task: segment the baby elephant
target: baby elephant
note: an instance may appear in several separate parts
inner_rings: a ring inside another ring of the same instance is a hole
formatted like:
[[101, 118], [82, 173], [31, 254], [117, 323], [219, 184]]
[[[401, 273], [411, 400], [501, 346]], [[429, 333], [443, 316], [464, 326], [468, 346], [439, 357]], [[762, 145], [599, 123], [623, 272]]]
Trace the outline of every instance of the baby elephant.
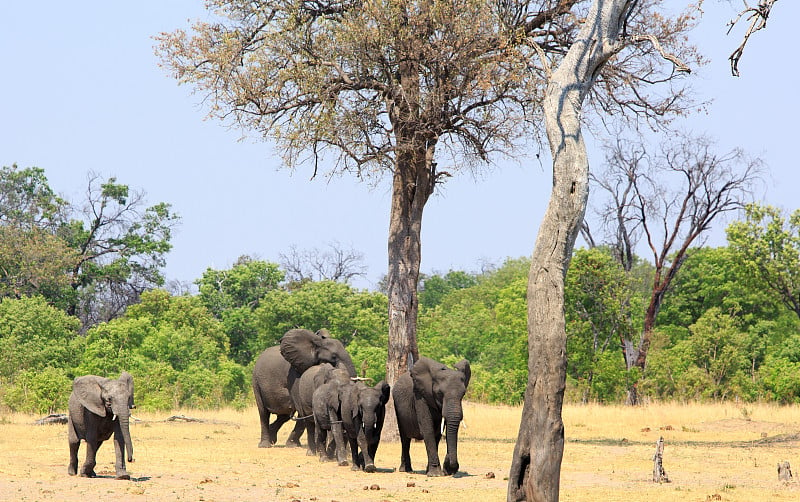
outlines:
[[[324, 444], [328, 430], [332, 433], [339, 465], [347, 465], [346, 454], [347, 443], [350, 447], [353, 469], [375, 472], [374, 459], [379, 443], [385, 415], [385, 406], [389, 399], [390, 387], [383, 380], [372, 388], [360, 382], [354, 383], [345, 375], [338, 374], [324, 385], [317, 388], [313, 396], [313, 407], [318, 443]], [[320, 449], [320, 460], [329, 458], [326, 449]]]
[[376, 468], [374, 462], [382, 431], [385, 415], [385, 407], [390, 395], [390, 386], [383, 380], [373, 387], [368, 386], [361, 382], [356, 382], [350, 392], [346, 394], [342, 406], [342, 422], [350, 443], [354, 469], [359, 468], [367, 472], [374, 472]]
[[126, 372], [122, 372], [119, 379], [108, 379], [92, 375], [82, 376], [75, 379], [69, 400], [68, 437], [70, 453], [70, 460], [68, 470], [69, 475], [78, 475], [78, 452], [81, 439], [85, 440], [87, 448], [85, 462], [79, 473], [81, 477], [95, 477], [96, 453], [102, 443], [113, 435], [116, 457], [115, 467], [117, 479], [131, 479], [125, 468], [125, 452], [127, 448], [127, 462], [133, 462], [133, 450], [129, 428], [130, 410], [135, 407], [133, 397], [134, 388], [132, 376]]

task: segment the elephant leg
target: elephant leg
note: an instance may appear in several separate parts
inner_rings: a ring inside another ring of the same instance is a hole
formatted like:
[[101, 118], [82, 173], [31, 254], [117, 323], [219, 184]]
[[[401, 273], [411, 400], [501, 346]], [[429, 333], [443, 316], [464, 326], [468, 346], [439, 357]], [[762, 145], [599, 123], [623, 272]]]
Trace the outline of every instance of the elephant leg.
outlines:
[[85, 461], [81, 469], [80, 474], [81, 477], [87, 477], [92, 478], [97, 477], [94, 468], [96, 465], [96, 453], [102, 443], [93, 439], [91, 440], [87, 438], [86, 441], [86, 456]]
[[375, 472], [376, 469], [374, 463], [374, 459], [371, 453], [363, 428], [360, 428], [357, 439], [361, 452], [359, 459], [360, 466], [365, 470], [363, 471], [370, 473]]
[[343, 429], [341, 422], [335, 422], [331, 424], [331, 431], [335, 445], [337, 461], [339, 466], [344, 466], [348, 465], [346, 457], [346, 446]]
[[317, 445], [321, 445], [321, 447], [318, 447], [319, 459], [322, 463], [323, 462], [330, 460], [327, 449], [325, 446], [327, 439], [327, 430], [322, 428], [319, 424], [315, 424], [315, 442]]
[[[298, 420], [295, 423], [294, 429], [290, 434], [286, 442], [286, 447], [300, 447], [301, 445], [300, 439], [305, 429], [305, 425], [303, 421]], [[287, 420], [289, 418], [287, 414]]]
[[311, 456], [316, 455], [317, 451], [317, 446], [315, 440], [315, 426], [313, 422], [306, 419], [305, 422], [305, 426], [307, 430], [307, 434], [308, 446], [307, 450], [306, 455]]
[[[262, 422], [262, 438], [259, 447], [272, 447], [277, 441], [277, 436], [278, 432], [282, 426], [284, 424], [290, 419], [289, 415], [280, 415], [276, 414], [275, 420], [267, 426], [267, 435], [265, 439], [263, 424]], [[269, 413], [267, 410], [266, 414], [268, 421]]]
[[404, 472], [414, 472], [411, 465], [410, 454], [410, 450], [411, 438], [406, 436], [400, 431], [401, 449], [401, 463], [397, 471]]
[[115, 434], [114, 438], [115, 456], [116, 456], [115, 463], [115, 467], [116, 479], [125, 480], [129, 480], [130, 476], [126, 470], [125, 459], [125, 443], [120, 434]]
[[78, 461], [78, 455], [80, 443], [77, 433], [74, 428], [74, 426], [71, 417], [68, 422], [68, 432], [69, 456], [68, 474], [72, 476], [77, 475]]
[[[272, 446], [275, 442], [275, 436], [273, 433], [273, 429], [269, 422], [270, 413], [264, 404], [262, 398], [258, 390], [254, 385], [255, 394], [255, 398], [259, 415], [261, 434], [260, 441], [258, 445], [259, 448], [267, 448]], [[275, 435], [280, 425], [274, 429]], [[276, 423], [280, 417], [276, 418]]]
[[438, 451], [438, 443], [441, 437], [441, 418], [437, 416], [435, 417], [432, 410], [421, 399], [416, 402], [416, 408], [420, 431], [422, 434], [427, 454], [428, 462], [426, 469], [426, 474], [431, 477], [445, 476], [445, 473], [441, 466]]
[[78, 457], [78, 453], [80, 444], [79, 440], [74, 443], [70, 438], [69, 447], [70, 453], [70, 457], [68, 469], [68, 474], [72, 476], [77, 475]]

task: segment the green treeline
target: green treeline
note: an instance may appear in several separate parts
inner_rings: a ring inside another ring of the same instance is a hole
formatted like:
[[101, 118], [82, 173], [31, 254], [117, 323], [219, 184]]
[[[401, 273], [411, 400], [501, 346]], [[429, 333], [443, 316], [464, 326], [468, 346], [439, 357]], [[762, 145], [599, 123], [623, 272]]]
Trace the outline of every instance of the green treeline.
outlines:
[[[42, 413], [65, 409], [73, 378], [82, 374], [117, 375], [124, 369], [135, 376], [137, 406], [154, 411], [185, 407], [249, 406], [252, 402], [250, 375], [255, 358], [291, 328], [326, 329], [345, 344], [360, 374], [378, 380], [384, 377], [388, 328], [386, 295], [379, 291], [358, 290], [345, 283], [330, 281], [291, 281], [278, 263], [242, 256], [230, 269], [208, 269], [195, 282], [197, 293], [176, 295], [164, 290], [159, 270], [169, 243], [168, 222], [175, 218], [162, 203], [153, 212], [139, 211], [147, 220], [130, 219], [92, 249], [92, 221], [66, 211], [68, 204], [51, 194], [42, 171], [14, 168], [2, 168], [0, 231], [16, 240], [2, 239], [0, 254], [0, 406], [15, 411]], [[665, 400], [758, 400], [792, 404], [800, 399], [800, 320], [795, 276], [799, 274], [798, 213], [785, 222], [779, 210], [750, 205], [744, 220], [729, 225], [727, 247], [691, 249], [663, 302], [645, 371], [625, 369], [621, 340], [638, 340], [653, 279], [653, 267], [639, 258], [627, 273], [608, 248], [576, 249], [566, 279], [566, 317], [568, 361], [567, 399], [574, 401], [623, 402], [628, 389], [635, 385], [640, 397]], [[419, 353], [449, 364], [466, 357], [473, 365], [468, 399], [497, 403], [519, 404], [527, 382], [526, 291], [529, 259], [516, 258], [479, 273], [457, 271], [423, 276], [420, 286]], [[127, 187], [108, 180], [96, 194], [98, 204], [122, 210], [129, 203]], [[118, 253], [89, 253], [114, 243]], [[39, 205], [19, 201], [37, 196]]]

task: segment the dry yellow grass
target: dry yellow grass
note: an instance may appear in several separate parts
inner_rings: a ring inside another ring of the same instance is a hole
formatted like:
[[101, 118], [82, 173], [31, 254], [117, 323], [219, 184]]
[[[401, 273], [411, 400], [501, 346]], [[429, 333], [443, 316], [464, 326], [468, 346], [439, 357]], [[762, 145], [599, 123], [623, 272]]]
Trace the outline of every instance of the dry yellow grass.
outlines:
[[[377, 457], [378, 473], [367, 474], [305, 456], [305, 449], [257, 449], [259, 426], [255, 407], [241, 412], [230, 410], [208, 412], [189, 410], [161, 414], [139, 413], [132, 429], [136, 462], [128, 466], [133, 481], [116, 481], [113, 477], [113, 445], [105, 443], [98, 456], [98, 480], [68, 477], [66, 425], [36, 426], [32, 416], [15, 414], [0, 416], [0, 500], [51, 500], [70, 501], [104, 499], [119, 501], [187, 500], [192, 501], [391, 501], [484, 502], [505, 500], [507, 477], [521, 412], [519, 407], [490, 406], [467, 403], [459, 453], [461, 471], [455, 477], [429, 478], [420, 473], [426, 464], [423, 444], [412, 444], [412, 462], [417, 473], [401, 473], [393, 470], [399, 463], [399, 443], [381, 444]], [[561, 483], [562, 501], [723, 501], [800, 500], [800, 482], [785, 484], [777, 480], [776, 463], [787, 460], [800, 471], [800, 408], [757, 405], [677, 405], [656, 404], [635, 408], [591, 405], [565, 407], [566, 444]], [[651, 483], [652, 457], [658, 436], [666, 438], [664, 466], [672, 482], [660, 485]], [[164, 420], [174, 413], [202, 419], [204, 423], [169, 422]]]

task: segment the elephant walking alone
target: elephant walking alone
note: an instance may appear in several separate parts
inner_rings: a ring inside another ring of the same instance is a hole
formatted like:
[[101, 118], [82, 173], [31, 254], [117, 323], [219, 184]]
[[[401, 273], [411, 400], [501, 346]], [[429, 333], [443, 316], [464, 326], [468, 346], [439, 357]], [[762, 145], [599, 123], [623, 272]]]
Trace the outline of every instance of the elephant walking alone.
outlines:
[[130, 411], [134, 407], [133, 390], [133, 377], [126, 372], [122, 372], [119, 379], [109, 379], [92, 375], [77, 377], [73, 383], [73, 389], [68, 402], [69, 413], [68, 418], [68, 437], [70, 456], [68, 471], [69, 475], [78, 475], [78, 454], [81, 439], [85, 440], [87, 450], [85, 462], [81, 468], [79, 474], [84, 477], [95, 477], [96, 455], [101, 444], [113, 435], [116, 456], [115, 469], [117, 479], [131, 479], [126, 470], [125, 455], [127, 448], [127, 462], [133, 462], [133, 449], [129, 427]]
[[[325, 329], [316, 333], [305, 329], [291, 329], [282, 337], [280, 345], [267, 348], [259, 357], [254, 366], [252, 384], [261, 424], [261, 437], [258, 447], [270, 447], [277, 442], [277, 434], [280, 428], [296, 411], [290, 392], [305, 371], [314, 366], [324, 363], [328, 363], [335, 367], [346, 369], [351, 376], [357, 375], [352, 360], [341, 342], [329, 336]], [[307, 424], [299, 420], [287, 441], [287, 446], [299, 446], [301, 434]], [[270, 414], [276, 414], [275, 420], [270, 424]]]
[[[411, 439], [424, 439], [428, 460], [426, 471], [427, 476], [439, 476], [455, 474], [459, 468], [457, 452], [457, 443], [459, 427], [463, 417], [462, 403], [471, 375], [469, 362], [465, 359], [457, 363], [454, 370], [432, 359], [421, 357], [413, 366], [409, 372], [400, 376], [393, 389], [393, 396], [401, 444], [401, 462], [399, 470], [403, 472], [413, 472], [409, 454]], [[442, 420], [444, 420], [447, 451], [443, 465], [440, 464], [438, 447], [442, 434]]]

